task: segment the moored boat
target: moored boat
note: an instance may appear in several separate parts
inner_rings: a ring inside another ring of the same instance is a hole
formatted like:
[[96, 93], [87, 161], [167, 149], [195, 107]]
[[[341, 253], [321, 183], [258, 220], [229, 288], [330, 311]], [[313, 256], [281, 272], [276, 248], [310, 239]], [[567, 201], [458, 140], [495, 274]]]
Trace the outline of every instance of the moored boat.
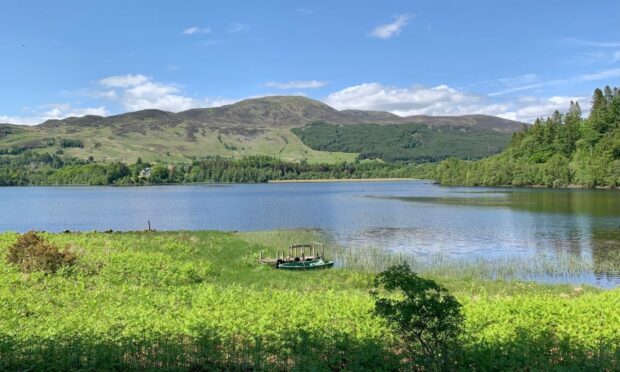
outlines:
[[305, 270], [320, 269], [329, 268], [334, 265], [334, 261], [325, 261], [319, 258], [320, 259], [308, 259], [303, 261], [281, 262], [276, 262], [276, 268], [280, 269], [291, 270]]
[[276, 258], [263, 257], [262, 250], [259, 255], [259, 263], [272, 265], [275, 269], [294, 270], [308, 270], [330, 268], [334, 266], [334, 262], [325, 259], [324, 244], [313, 242], [308, 244], [294, 244], [289, 247], [287, 256], [284, 252], [277, 252]]

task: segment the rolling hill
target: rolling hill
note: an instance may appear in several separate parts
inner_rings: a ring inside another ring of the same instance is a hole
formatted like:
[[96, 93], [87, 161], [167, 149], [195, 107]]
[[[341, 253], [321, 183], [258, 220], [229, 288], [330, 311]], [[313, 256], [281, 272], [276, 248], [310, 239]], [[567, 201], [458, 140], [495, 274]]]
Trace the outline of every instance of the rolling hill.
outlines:
[[[521, 129], [522, 123], [484, 115], [475, 115], [448, 117], [418, 116], [402, 117], [386, 112], [354, 110], [337, 110], [319, 101], [297, 96], [273, 96], [246, 100], [221, 107], [193, 109], [177, 113], [151, 109], [104, 117], [92, 115], [47, 121], [35, 126], [24, 126], [0, 124], [0, 154], [18, 153], [29, 149], [40, 152], [55, 152], [62, 155], [83, 158], [91, 156], [98, 160], [117, 160], [134, 161], [139, 157], [145, 160], [181, 161], [213, 155], [237, 158], [255, 154], [275, 156], [289, 161], [304, 160], [312, 162], [328, 162], [351, 161], [364, 151], [363, 146], [347, 152], [313, 146], [313, 141], [303, 140], [291, 130], [319, 122], [353, 128], [361, 124], [387, 125], [391, 127], [403, 124], [416, 124], [431, 132], [434, 139], [443, 137], [446, 132], [458, 132], [462, 141], [467, 142], [470, 134], [475, 132], [477, 141], [487, 134], [492, 148], [503, 147], [512, 133]], [[465, 153], [465, 158], [476, 158]]]

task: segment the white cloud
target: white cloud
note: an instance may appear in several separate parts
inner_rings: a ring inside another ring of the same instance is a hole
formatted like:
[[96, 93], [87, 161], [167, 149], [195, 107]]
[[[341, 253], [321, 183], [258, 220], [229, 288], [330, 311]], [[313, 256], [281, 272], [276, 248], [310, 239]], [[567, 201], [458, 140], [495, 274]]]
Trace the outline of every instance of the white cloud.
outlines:
[[[565, 112], [568, 110], [571, 101], [576, 102], [585, 102], [587, 98], [578, 96], [555, 96], [546, 98], [532, 97], [519, 97], [516, 101], [511, 104], [511, 110], [505, 112], [497, 115], [508, 119], [526, 122], [532, 122], [537, 118], [550, 116], [554, 111]], [[584, 114], [588, 114], [587, 113], [584, 109]]]
[[246, 30], [247, 28], [248, 27], [244, 24], [238, 23], [234, 23], [230, 25], [227, 31], [229, 33], [238, 33]]
[[138, 74], [135, 75], [129, 74], [125, 75], [121, 75], [111, 76], [100, 80], [99, 83], [105, 87], [116, 88], [127, 88], [133, 86], [142, 84], [148, 81], [150, 79], [144, 75]]
[[535, 82], [539, 80], [538, 75], [530, 73], [531, 74], [525, 74], [516, 76], [496, 79], [496, 82], [506, 86], [513, 86], [517, 85], [530, 84]]
[[70, 104], [66, 103], [62, 103], [60, 104], [51, 104], [40, 106], [40, 109], [44, 109], [48, 111], [43, 112], [43, 116], [47, 118], [61, 118], [74, 116], [75, 117], [79, 117], [87, 115], [91, 115], [104, 116], [108, 115], [108, 111], [104, 106], [89, 108], [73, 108]]
[[199, 34], [207, 34], [211, 32], [212, 31], [211, 29], [207, 27], [202, 27], [194, 26], [183, 30], [183, 34], [189, 36]]
[[620, 47], [620, 42], [614, 41], [597, 41], [587, 40], [575, 38], [565, 38], [560, 41], [567, 44], [586, 47], [609, 48], [616, 48]]
[[117, 90], [113, 89], [95, 93], [94, 97], [103, 98], [118, 103], [127, 111], [134, 111], [148, 109], [158, 109], [166, 111], [178, 112], [194, 108], [218, 106], [235, 102], [238, 100], [222, 98], [196, 98], [185, 95], [178, 86], [173, 84], [160, 82], [141, 74], [135, 75], [126, 75], [112, 76], [99, 81], [102, 86], [108, 88], [113, 87]]
[[208, 40], [203, 43], [203, 45], [208, 46], [213, 46], [221, 44], [225, 43], [224, 42], [224, 40], [214, 39], [210, 40]]
[[409, 22], [415, 16], [407, 14], [402, 14], [394, 16], [394, 21], [390, 23], [377, 26], [370, 33], [370, 35], [377, 38], [386, 39], [399, 35], [401, 31]]
[[459, 106], [474, 104], [481, 100], [479, 96], [461, 92], [446, 85], [441, 85], [429, 88], [420, 86], [416, 86], [409, 88], [402, 88], [387, 86], [377, 83], [366, 83], [354, 86], [330, 94], [324, 101], [337, 109], [363, 109], [389, 111], [401, 115], [427, 114], [431, 115], [446, 114], [450, 111], [455, 112]]
[[327, 84], [324, 82], [315, 80], [301, 81], [295, 80], [297, 81], [281, 82], [276, 82], [272, 81], [268, 82], [263, 85], [265, 87], [271, 87], [281, 89], [302, 89], [319, 88], [324, 86]]
[[81, 108], [75, 107], [68, 103], [58, 103], [54, 104], [49, 104], [41, 106], [36, 109], [29, 111], [28, 115], [22, 116], [12, 116], [0, 115], [0, 123], [7, 123], [29, 125], [35, 125], [51, 119], [61, 119], [69, 117], [80, 117], [88, 115], [106, 116], [110, 114], [105, 106]]
[[550, 115], [556, 110], [563, 111], [568, 109], [570, 101], [584, 100], [584, 97], [554, 97], [546, 98], [524, 97], [511, 100], [498, 100], [488, 96], [469, 93], [443, 85], [432, 87], [415, 86], [408, 88], [403, 88], [387, 86], [377, 83], [365, 83], [340, 90], [327, 96], [324, 102], [338, 109], [354, 109], [387, 111], [401, 116], [422, 115], [458, 115], [479, 114], [494, 115], [509, 119], [527, 122], [531, 122], [537, 118]]
[[92, 95], [96, 98], [113, 99], [117, 99], [118, 97], [116, 91], [112, 90], [105, 90], [107, 91], [94, 92]]
[[543, 81], [513, 87], [489, 94], [489, 96], [499, 96], [507, 94], [550, 86], [568, 84], [572, 84], [595, 81], [603, 80], [620, 77], [620, 68], [616, 68], [600, 71], [595, 73], [583, 74], [566, 78]]
[[127, 110], [132, 111], [147, 109], [159, 109], [167, 111], [181, 111], [200, 106], [203, 103], [191, 97], [180, 94], [179, 88], [173, 85], [158, 82], [142, 75], [124, 75], [120, 76], [113, 76], [100, 80], [101, 85], [108, 87], [122, 88], [118, 91], [106, 91], [99, 96], [118, 102]]

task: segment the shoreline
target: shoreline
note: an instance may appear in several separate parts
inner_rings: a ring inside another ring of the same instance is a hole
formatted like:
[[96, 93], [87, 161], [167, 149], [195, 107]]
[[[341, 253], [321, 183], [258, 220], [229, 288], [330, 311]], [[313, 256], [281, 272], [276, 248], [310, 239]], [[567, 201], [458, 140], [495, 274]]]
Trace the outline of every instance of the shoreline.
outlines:
[[292, 180], [271, 180], [266, 183], [328, 183], [351, 182], [391, 182], [414, 181], [418, 181], [423, 180], [418, 178], [353, 178], [349, 179], [337, 178], [329, 179], [331, 178], [324, 178], [320, 179], [314, 179]]

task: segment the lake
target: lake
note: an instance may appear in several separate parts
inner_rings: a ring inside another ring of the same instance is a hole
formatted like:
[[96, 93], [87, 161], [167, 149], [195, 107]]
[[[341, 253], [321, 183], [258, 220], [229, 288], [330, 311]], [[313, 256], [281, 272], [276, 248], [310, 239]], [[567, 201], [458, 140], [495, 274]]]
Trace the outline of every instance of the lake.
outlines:
[[592, 270], [574, 278], [554, 278], [555, 281], [583, 282], [605, 286], [617, 285], [620, 281], [614, 268], [620, 265], [620, 192], [612, 190], [567, 190], [443, 187], [423, 181], [400, 181], [394, 182], [276, 183], [272, 184], [208, 185], [143, 187], [0, 187], [0, 231], [27, 231], [32, 229], [56, 232], [66, 230], [145, 230], [149, 221], [155, 230], [237, 230], [242, 231], [303, 228], [323, 230], [341, 245], [361, 252], [368, 247], [377, 247], [390, 251], [422, 257], [440, 257], [456, 259], [533, 259], [541, 255], [558, 255], [577, 258], [591, 264]]

